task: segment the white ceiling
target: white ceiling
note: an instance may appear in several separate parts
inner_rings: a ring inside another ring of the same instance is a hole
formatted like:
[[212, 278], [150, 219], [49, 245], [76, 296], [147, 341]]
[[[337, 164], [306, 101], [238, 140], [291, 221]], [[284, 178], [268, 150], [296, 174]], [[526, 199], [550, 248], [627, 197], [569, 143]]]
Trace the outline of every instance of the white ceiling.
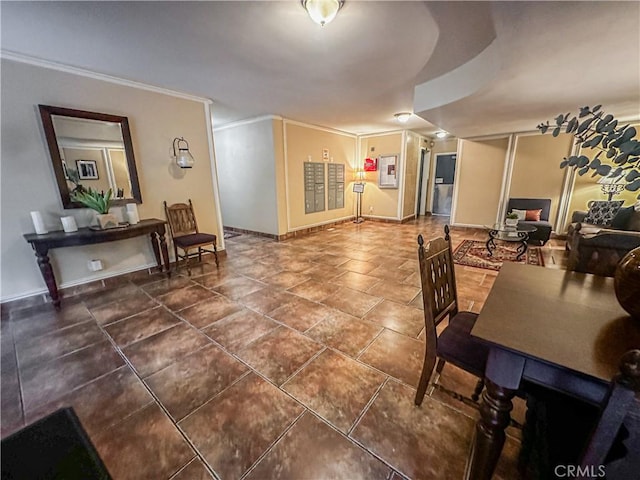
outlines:
[[335, 20], [323, 29], [311, 21], [298, 1], [161, 2], [1, 2], [1, 51], [38, 58], [213, 99], [214, 103], [214, 126], [267, 114], [356, 133], [370, 133], [401, 128], [393, 119], [393, 113], [414, 110], [414, 86], [433, 99], [446, 98], [447, 104], [419, 110], [405, 127], [428, 135], [441, 128], [463, 137], [534, 129], [539, 122], [584, 105], [603, 103], [606, 110], [623, 118], [640, 118], [640, 2], [469, 2], [365, 1], [347, 0]]

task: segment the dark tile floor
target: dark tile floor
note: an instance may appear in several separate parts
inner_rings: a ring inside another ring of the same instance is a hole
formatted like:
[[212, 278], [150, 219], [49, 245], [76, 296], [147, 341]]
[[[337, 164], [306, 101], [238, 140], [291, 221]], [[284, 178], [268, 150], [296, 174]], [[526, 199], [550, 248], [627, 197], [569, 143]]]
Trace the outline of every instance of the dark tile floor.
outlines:
[[[72, 405], [115, 479], [286, 478], [402, 479], [462, 478], [477, 412], [437, 391], [419, 407], [412, 405], [424, 353], [423, 321], [416, 253], [416, 234], [430, 238], [441, 235], [445, 219], [425, 218], [402, 225], [367, 222], [357, 226], [349, 222], [315, 234], [278, 243], [261, 237], [243, 235], [227, 240], [227, 253], [218, 270], [211, 262], [195, 267], [191, 276], [138, 273], [109, 280], [105, 288], [65, 298], [61, 312], [44, 306], [2, 312], [2, 437], [60, 407]], [[480, 311], [497, 272], [466, 267], [455, 267], [462, 309]], [[498, 468], [497, 478], [514, 479], [519, 432], [512, 430]], [[462, 392], [470, 392], [476, 382], [470, 375], [447, 365], [441, 383]], [[563, 242], [552, 241], [542, 249], [547, 267], [562, 268], [564, 260]], [[453, 228], [453, 245], [465, 238], [480, 239], [485, 235], [481, 230]], [[517, 404], [515, 413], [522, 418], [523, 405]]]

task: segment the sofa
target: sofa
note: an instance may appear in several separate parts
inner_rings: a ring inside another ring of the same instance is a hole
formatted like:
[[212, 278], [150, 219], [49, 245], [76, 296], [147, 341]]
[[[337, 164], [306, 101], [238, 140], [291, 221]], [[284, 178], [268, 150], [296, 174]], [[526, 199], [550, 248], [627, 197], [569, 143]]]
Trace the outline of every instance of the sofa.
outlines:
[[569, 252], [567, 269], [587, 273], [610, 277], [614, 276], [616, 267], [620, 260], [631, 250], [640, 246], [640, 208], [636, 209], [627, 206], [619, 212], [609, 225], [596, 225], [584, 222], [587, 212], [581, 211], [575, 211], [572, 215], [572, 223], [568, 226], [566, 247]]
[[529, 243], [532, 244], [544, 245], [549, 240], [552, 230], [552, 225], [549, 221], [551, 203], [551, 199], [519, 198], [510, 198], [508, 202], [507, 213], [511, 213], [513, 209], [522, 210], [541, 210], [540, 216], [540, 220], [534, 221], [520, 220], [517, 224], [526, 224], [535, 226], [537, 230], [529, 235]]

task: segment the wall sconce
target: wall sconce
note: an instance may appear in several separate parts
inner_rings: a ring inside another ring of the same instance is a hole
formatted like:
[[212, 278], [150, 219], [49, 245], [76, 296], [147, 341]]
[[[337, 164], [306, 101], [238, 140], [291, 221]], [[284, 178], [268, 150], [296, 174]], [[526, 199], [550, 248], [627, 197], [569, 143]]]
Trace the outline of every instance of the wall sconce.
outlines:
[[[189, 146], [187, 141], [182, 137], [176, 137], [173, 141], [173, 156], [175, 160], [177, 165], [181, 168], [192, 168], [195, 162], [194, 158], [189, 151]], [[186, 147], [182, 147], [180, 142], [185, 143]]]
[[412, 114], [413, 113], [407, 112], [399, 112], [401, 113], [396, 113], [394, 116], [396, 120], [400, 123], [407, 123]]
[[334, 19], [340, 9], [344, 5], [344, 0], [301, 0], [302, 5], [308, 13], [311, 19], [316, 23], [323, 27]]

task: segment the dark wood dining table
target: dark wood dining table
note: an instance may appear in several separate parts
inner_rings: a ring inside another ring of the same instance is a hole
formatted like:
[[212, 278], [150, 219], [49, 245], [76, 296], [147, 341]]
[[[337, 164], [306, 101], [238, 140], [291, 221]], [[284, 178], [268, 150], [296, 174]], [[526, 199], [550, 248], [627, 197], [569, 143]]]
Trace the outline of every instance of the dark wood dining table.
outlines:
[[505, 262], [499, 274], [471, 333], [491, 345], [485, 373], [486, 387], [483, 397], [465, 477], [472, 480], [491, 479], [505, 440], [505, 429], [510, 422], [512, 399], [524, 381], [550, 388], [595, 405], [600, 405], [604, 402], [611, 380], [617, 372], [620, 359], [625, 352], [633, 348], [640, 348], [640, 322], [632, 319], [620, 306], [616, 300], [612, 278], [555, 269]]

